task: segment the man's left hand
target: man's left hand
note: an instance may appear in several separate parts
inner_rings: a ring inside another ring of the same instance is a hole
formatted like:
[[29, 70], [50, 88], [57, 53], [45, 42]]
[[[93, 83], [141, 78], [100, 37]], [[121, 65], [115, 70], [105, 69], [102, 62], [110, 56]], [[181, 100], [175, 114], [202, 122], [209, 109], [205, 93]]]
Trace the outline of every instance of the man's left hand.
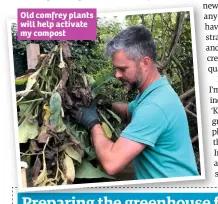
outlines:
[[83, 107], [73, 108], [70, 110], [71, 116], [79, 123], [83, 125], [83, 126], [89, 130], [91, 130], [95, 125], [100, 123], [99, 118], [97, 111], [96, 105], [92, 105], [91, 107], [87, 108]]

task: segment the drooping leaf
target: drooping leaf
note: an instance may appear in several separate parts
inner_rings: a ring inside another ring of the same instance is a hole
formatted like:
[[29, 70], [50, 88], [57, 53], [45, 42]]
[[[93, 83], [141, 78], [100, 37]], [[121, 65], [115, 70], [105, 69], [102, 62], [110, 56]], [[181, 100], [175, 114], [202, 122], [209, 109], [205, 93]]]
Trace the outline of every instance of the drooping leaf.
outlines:
[[63, 162], [65, 171], [66, 178], [70, 181], [73, 182], [75, 178], [75, 170], [74, 163], [70, 156], [69, 157], [66, 153], [65, 156], [65, 157]]
[[36, 180], [33, 180], [33, 185], [36, 186], [38, 185], [43, 186], [46, 184], [47, 180], [47, 172], [46, 168], [43, 168], [43, 169], [39, 175]]
[[26, 118], [21, 124], [18, 128], [19, 132], [19, 143], [26, 143], [28, 139], [32, 139], [36, 138], [39, 133], [38, 130], [38, 122], [34, 120], [34, 121], [29, 120]]
[[73, 159], [79, 162], [80, 164], [82, 160], [82, 159], [81, 155], [71, 146], [67, 146], [65, 150], [65, 151], [68, 155], [69, 156]]
[[81, 164], [77, 167], [76, 168], [76, 178], [90, 178], [88, 179], [95, 178], [104, 178], [115, 179], [111, 176], [110, 176], [96, 168], [89, 162], [84, 159]]
[[66, 128], [65, 124], [63, 122], [61, 114], [62, 112], [62, 108], [61, 103], [62, 105], [61, 98], [58, 92], [53, 93], [50, 99], [50, 108], [51, 114], [50, 119], [50, 123], [53, 129], [57, 132], [63, 132]]
[[63, 89], [60, 94], [61, 94], [62, 102], [63, 106], [68, 109], [71, 109], [73, 105], [72, 99], [71, 99], [66, 90]]
[[33, 179], [36, 180], [40, 172], [41, 167], [42, 165], [41, 161], [38, 156], [37, 156], [35, 161], [31, 172], [32, 174]]
[[29, 106], [29, 104], [20, 104], [19, 107], [19, 116], [22, 117]]
[[41, 150], [38, 145], [36, 141], [36, 140], [31, 139], [30, 143], [31, 147], [29, 148], [31, 148], [33, 153], [35, 152], [39, 152]]
[[41, 128], [41, 132], [39, 134], [38, 139], [38, 143], [46, 143], [47, 140], [50, 135], [47, 133], [47, 126], [42, 126]]
[[39, 69], [35, 72], [33, 73], [29, 76], [27, 82], [25, 91], [26, 90], [30, 90], [36, 82], [37, 81], [37, 77], [41, 70], [41, 68]]
[[16, 96], [19, 97], [24, 97], [28, 95], [34, 91], [31, 89], [29, 90], [25, 90], [16, 92]]
[[44, 113], [44, 118], [43, 118], [46, 123], [47, 123], [49, 118], [51, 114], [51, 112], [49, 106], [46, 104], [45, 103], [43, 107]]
[[29, 76], [33, 74], [32, 73], [28, 73], [28, 74], [18, 77], [16, 77], [15, 82], [16, 85], [22, 85], [26, 83], [28, 79]]
[[66, 84], [69, 77], [69, 74], [65, 66], [62, 70], [62, 74], [61, 85], [60, 86], [62, 89], [66, 87]]
[[56, 154], [57, 156], [57, 151], [54, 149], [50, 149], [52, 150], [47, 149], [46, 151], [45, 149], [45, 155], [46, 159], [52, 160], [51, 161], [51, 166], [52, 164], [55, 160]]

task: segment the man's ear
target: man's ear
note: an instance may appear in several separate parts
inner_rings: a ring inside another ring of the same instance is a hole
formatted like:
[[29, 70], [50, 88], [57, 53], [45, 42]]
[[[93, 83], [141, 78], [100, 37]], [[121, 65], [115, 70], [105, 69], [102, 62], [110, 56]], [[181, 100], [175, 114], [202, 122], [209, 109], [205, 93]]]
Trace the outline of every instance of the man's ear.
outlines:
[[146, 71], [148, 71], [148, 68], [151, 62], [151, 61], [150, 57], [146, 56], [141, 59], [141, 64], [142, 68]]

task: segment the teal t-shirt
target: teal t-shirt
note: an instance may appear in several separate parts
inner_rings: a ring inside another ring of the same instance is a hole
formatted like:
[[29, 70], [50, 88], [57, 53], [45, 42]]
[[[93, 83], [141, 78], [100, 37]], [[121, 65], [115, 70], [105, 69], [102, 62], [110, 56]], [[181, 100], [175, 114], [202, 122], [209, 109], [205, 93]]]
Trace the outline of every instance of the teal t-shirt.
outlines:
[[138, 95], [135, 100], [128, 104], [128, 110], [131, 115], [131, 121], [121, 134], [121, 136], [140, 143], [146, 144], [146, 148], [133, 160], [135, 170], [136, 178], [137, 179], [166, 178], [173, 177], [196, 176], [198, 173], [190, 136], [187, 118], [184, 108], [178, 96], [168, 82], [165, 75], [151, 84], [143, 93]]

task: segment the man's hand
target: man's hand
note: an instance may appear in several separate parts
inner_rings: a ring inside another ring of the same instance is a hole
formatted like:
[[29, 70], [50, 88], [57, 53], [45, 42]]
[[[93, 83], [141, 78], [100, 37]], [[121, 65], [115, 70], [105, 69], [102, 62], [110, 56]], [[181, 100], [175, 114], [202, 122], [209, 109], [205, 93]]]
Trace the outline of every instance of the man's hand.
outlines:
[[95, 125], [100, 123], [99, 118], [97, 111], [96, 105], [92, 105], [91, 107], [87, 108], [82, 107], [74, 108], [70, 110], [71, 116], [79, 123], [89, 130], [91, 130]]

